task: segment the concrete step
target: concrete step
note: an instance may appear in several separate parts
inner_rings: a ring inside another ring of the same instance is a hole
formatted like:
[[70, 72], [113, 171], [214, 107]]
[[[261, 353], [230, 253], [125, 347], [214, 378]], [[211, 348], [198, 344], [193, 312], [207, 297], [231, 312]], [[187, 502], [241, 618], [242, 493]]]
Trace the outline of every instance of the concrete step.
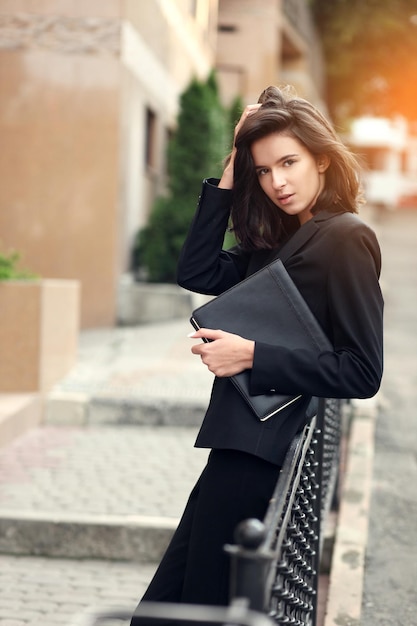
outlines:
[[45, 423], [51, 425], [97, 426], [104, 425], [173, 426], [200, 426], [208, 404], [209, 390], [201, 399], [170, 397], [166, 394], [156, 392], [152, 395], [133, 395], [101, 394], [93, 395], [79, 392], [62, 391], [58, 390], [49, 393], [45, 403]]
[[161, 517], [103, 515], [64, 515], [27, 511], [12, 511], [2, 510], [0, 516], [0, 554], [19, 556], [37, 556], [57, 558], [84, 559], [98, 559], [147, 563], [159, 562], [178, 523], [178, 519]]
[[45, 419], [47, 424], [98, 425], [105, 424], [200, 425], [209, 400], [214, 377], [190, 351], [193, 342], [186, 336], [192, 329], [187, 318], [175, 322], [83, 331], [80, 335], [79, 357], [75, 366], [48, 394], [45, 405]]
[[[99, 559], [145, 563], [154, 563], [160, 560], [178, 524], [178, 519], [163, 517], [107, 515], [62, 515], [28, 511], [21, 512], [2, 510], [0, 516], [0, 554], [19, 556], [37, 556], [57, 558], [86, 559]], [[328, 575], [334, 541], [335, 523], [333, 517], [326, 527], [323, 545], [322, 564], [321, 572]]]

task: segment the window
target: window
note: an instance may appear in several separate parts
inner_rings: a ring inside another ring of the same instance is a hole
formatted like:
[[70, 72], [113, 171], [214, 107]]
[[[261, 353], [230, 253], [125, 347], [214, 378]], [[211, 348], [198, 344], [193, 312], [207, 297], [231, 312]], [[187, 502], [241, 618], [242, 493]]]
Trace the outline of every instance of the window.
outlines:
[[155, 144], [156, 140], [156, 115], [149, 107], [146, 110], [145, 149], [145, 163], [147, 169], [155, 167], [155, 156], [156, 148]]
[[229, 24], [219, 24], [218, 27], [218, 32], [225, 33], [233, 33], [237, 31], [237, 29], [235, 25]]

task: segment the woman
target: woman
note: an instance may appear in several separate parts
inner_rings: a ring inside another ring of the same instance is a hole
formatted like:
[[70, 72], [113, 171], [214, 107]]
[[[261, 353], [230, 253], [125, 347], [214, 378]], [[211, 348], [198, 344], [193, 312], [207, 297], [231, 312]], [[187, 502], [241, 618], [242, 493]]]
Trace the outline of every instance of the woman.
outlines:
[[[359, 197], [359, 172], [356, 160], [340, 141], [324, 116], [309, 103], [275, 87], [269, 87], [261, 96], [258, 104], [247, 106], [236, 128], [235, 144], [220, 181], [209, 179], [204, 181], [196, 214], [182, 252], [178, 268], [178, 282], [185, 288], [205, 294], [219, 294], [278, 257], [285, 245], [286, 269], [335, 348], [318, 355], [255, 342], [217, 329], [201, 329], [190, 336], [196, 339], [209, 338], [210, 342], [197, 342], [191, 349], [216, 376], [208, 409], [195, 446], [211, 448], [208, 463], [192, 492], [178, 529], [143, 600], [227, 605], [229, 579], [228, 558], [223, 551], [224, 544], [233, 542], [233, 532], [239, 522], [247, 517], [263, 519], [289, 443], [311, 415], [311, 397], [365, 398], [373, 396], [378, 390], [382, 375], [382, 326], [383, 302], [379, 286], [380, 252], [374, 232], [355, 215]], [[262, 394], [274, 389], [286, 394], [302, 394], [305, 398], [264, 423], [256, 419], [228, 378], [246, 369], [251, 370], [251, 393]], [[228, 251], [222, 251], [222, 244], [230, 217], [238, 245]]]

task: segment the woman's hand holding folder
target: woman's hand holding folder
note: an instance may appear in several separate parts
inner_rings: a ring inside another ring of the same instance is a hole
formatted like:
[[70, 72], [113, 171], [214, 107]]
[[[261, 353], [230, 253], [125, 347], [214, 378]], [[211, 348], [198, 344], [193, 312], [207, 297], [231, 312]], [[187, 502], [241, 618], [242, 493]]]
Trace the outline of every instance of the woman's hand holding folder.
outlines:
[[252, 368], [253, 362], [255, 342], [244, 338], [238, 335], [220, 330], [216, 330], [204, 328], [200, 328], [199, 330], [188, 335], [192, 339], [203, 339], [203, 342], [197, 344], [192, 347], [192, 353], [200, 356], [203, 363], [208, 367], [209, 371], [219, 377], [228, 377], [233, 376], [245, 370]]

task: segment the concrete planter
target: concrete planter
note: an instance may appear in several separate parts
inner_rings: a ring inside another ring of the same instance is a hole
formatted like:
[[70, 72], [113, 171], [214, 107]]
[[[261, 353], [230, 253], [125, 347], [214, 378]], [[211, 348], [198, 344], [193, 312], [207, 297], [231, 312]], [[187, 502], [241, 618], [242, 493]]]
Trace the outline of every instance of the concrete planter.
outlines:
[[117, 320], [119, 325], [131, 326], [149, 323], [161, 322], [179, 318], [186, 318], [191, 315], [193, 303], [191, 293], [173, 284], [158, 284], [135, 282], [132, 277], [125, 275], [120, 282], [118, 291]]
[[66, 374], [76, 361], [78, 340], [80, 288], [78, 281], [66, 280], [25, 280], [0, 282], [0, 392], [14, 393], [47, 391], [56, 382]]

